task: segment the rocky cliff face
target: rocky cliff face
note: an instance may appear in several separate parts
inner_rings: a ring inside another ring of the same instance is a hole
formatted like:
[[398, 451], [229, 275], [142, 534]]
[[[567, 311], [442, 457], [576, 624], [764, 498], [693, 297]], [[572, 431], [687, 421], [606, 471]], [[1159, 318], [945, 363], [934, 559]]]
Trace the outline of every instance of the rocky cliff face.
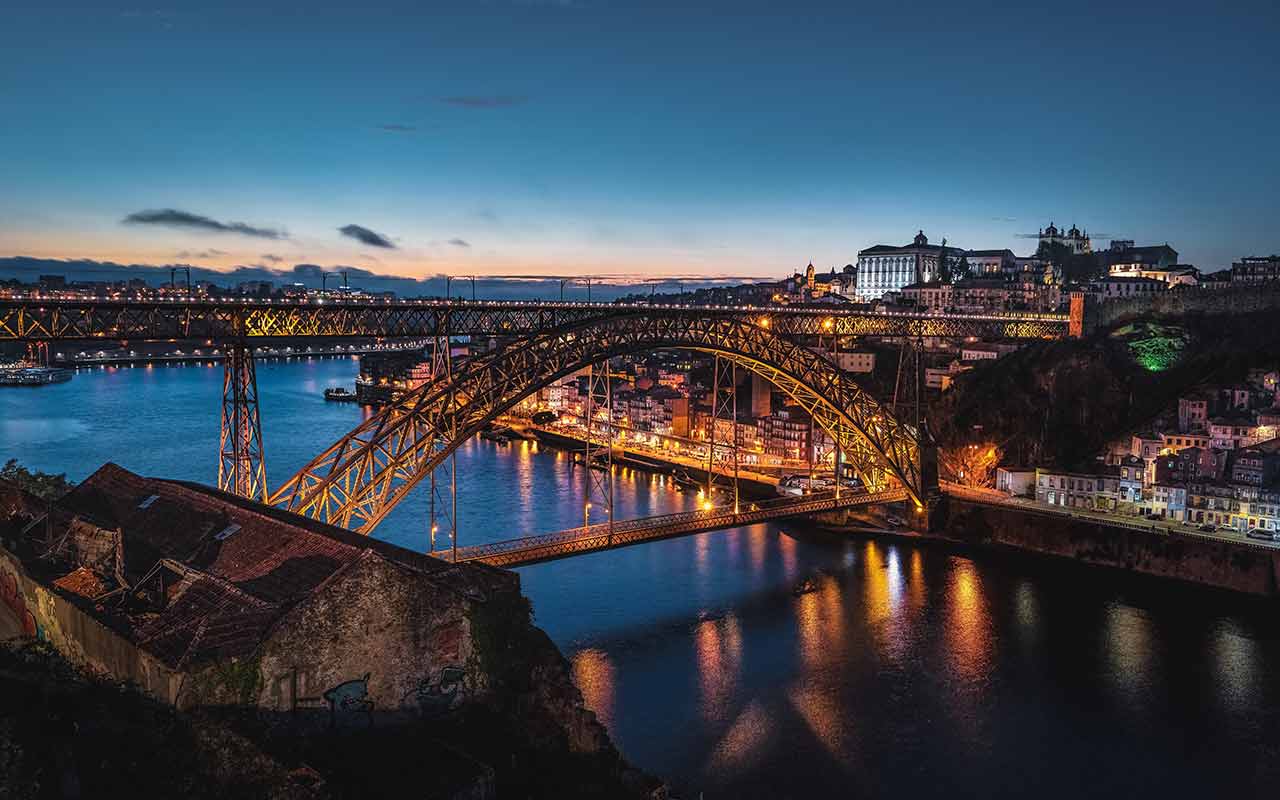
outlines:
[[556, 796], [666, 797], [666, 790], [661, 782], [629, 765], [613, 745], [604, 726], [584, 704], [581, 692], [572, 681], [570, 665], [547, 635], [533, 624], [527, 599], [518, 593], [476, 608], [469, 619], [478, 664], [491, 678], [487, 712], [498, 715], [511, 740], [505, 745], [511, 766], [506, 782], [524, 792], [550, 780], [558, 788], [544, 787]]

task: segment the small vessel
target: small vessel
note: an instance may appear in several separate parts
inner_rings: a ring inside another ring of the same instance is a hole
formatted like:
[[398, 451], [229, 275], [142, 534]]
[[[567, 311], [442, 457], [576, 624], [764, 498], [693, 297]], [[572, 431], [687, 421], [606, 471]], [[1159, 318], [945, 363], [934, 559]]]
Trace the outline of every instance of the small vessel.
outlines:
[[673, 480], [679, 488], [685, 489], [702, 488], [703, 484], [693, 479], [685, 469], [678, 469], [672, 471]]
[[330, 401], [349, 402], [357, 400], [357, 395], [343, 387], [331, 387], [324, 390], [324, 398]]
[[73, 374], [73, 370], [62, 368], [41, 366], [25, 362], [14, 362], [16, 363], [0, 364], [0, 386], [40, 386], [63, 382], [70, 380]]
[[814, 578], [810, 577], [805, 579], [795, 586], [792, 591], [793, 595], [799, 596], [813, 592], [818, 590], [819, 586], [817, 582]]
[[512, 438], [512, 432], [510, 428], [499, 428], [495, 429], [489, 429], [483, 430], [479, 433], [480, 438], [502, 444], [509, 444]]

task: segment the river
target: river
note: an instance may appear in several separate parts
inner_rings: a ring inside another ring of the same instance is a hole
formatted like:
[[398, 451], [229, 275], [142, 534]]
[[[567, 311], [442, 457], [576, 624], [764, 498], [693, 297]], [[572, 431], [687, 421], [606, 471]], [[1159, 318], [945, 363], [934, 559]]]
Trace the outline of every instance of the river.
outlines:
[[[844, 538], [795, 526], [759, 525], [573, 558], [519, 569], [538, 622], [569, 657], [582, 692], [630, 761], [672, 782], [683, 797], [1043, 797], [1254, 797], [1273, 792], [1280, 775], [1280, 628], [1274, 604], [1199, 588], [1050, 562], [890, 540]], [[215, 482], [221, 366], [93, 368], [58, 386], [0, 389], [0, 457], [81, 480], [107, 459], [142, 474]], [[475, 439], [458, 452], [460, 544], [472, 544], [581, 525], [582, 479], [566, 455], [528, 443], [505, 446]], [[358, 364], [346, 358], [262, 362], [258, 372], [269, 480], [274, 487], [368, 413], [357, 406], [323, 401], [325, 386], [352, 383]], [[620, 519], [691, 507], [692, 499], [651, 475], [623, 471], [615, 489]], [[424, 550], [427, 540], [427, 491], [421, 490], [388, 517], [376, 534], [398, 544]], [[817, 578], [818, 590], [797, 596], [791, 590], [806, 577]]]

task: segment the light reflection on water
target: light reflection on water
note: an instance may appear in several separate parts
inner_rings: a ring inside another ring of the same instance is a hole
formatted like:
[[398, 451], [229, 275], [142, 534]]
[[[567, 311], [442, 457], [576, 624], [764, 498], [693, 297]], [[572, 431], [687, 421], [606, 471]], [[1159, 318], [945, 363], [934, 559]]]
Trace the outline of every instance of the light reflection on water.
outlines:
[[[851, 540], [788, 523], [693, 536], [519, 569], [540, 624], [565, 652], [587, 703], [605, 721], [619, 746], [640, 767], [666, 777], [689, 797], [816, 797], [842, 793], [894, 797], [990, 796], [1007, 797], [1256, 796], [1280, 779], [1280, 643], [1275, 610], [1173, 584], [1138, 583], [1097, 571], [1060, 568], [1052, 563], [964, 555], [903, 541]], [[81, 372], [70, 382], [33, 390], [0, 391], [0, 461], [9, 457], [80, 480], [108, 458], [140, 473], [211, 482], [215, 479], [220, 369], [159, 367]], [[584, 472], [560, 451], [472, 440], [458, 450], [461, 544], [471, 544], [581, 525]], [[269, 479], [273, 487], [371, 412], [351, 404], [325, 403], [318, 392], [354, 378], [355, 361], [319, 359], [259, 366]], [[659, 477], [622, 469], [616, 476], [617, 515], [622, 519], [690, 508], [695, 500]], [[377, 531], [390, 541], [425, 549], [428, 502], [416, 491]], [[805, 577], [815, 580], [817, 591], [793, 592]]]
[[574, 682], [582, 692], [585, 705], [595, 712], [599, 720], [608, 727], [613, 722], [614, 691], [614, 668], [607, 653], [599, 649], [585, 648], [574, 654], [571, 662]]

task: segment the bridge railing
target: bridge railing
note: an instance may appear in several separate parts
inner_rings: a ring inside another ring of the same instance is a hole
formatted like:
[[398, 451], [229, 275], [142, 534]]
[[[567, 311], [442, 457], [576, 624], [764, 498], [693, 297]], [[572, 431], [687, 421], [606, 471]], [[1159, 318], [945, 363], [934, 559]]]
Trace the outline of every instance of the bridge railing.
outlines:
[[[619, 544], [659, 536], [664, 531], [688, 528], [727, 527], [753, 523], [787, 515], [810, 513], [848, 506], [905, 500], [906, 492], [900, 489], [891, 489], [878, 492], [843, 492], [839, 499], [832, 490], [796, 497], [782, 497], [742, 504], [736, 513], [730, 505], [615, 522], [612, 527], [606, 522], [544, 534], [457, 549], [457, 561], [471, 561], [573, 544], [575, 550], [592, 549], [596, 546], [606, 546], [611, 542]], [[448, 551], [437, 551], [436, 555], [447, 556]]]

